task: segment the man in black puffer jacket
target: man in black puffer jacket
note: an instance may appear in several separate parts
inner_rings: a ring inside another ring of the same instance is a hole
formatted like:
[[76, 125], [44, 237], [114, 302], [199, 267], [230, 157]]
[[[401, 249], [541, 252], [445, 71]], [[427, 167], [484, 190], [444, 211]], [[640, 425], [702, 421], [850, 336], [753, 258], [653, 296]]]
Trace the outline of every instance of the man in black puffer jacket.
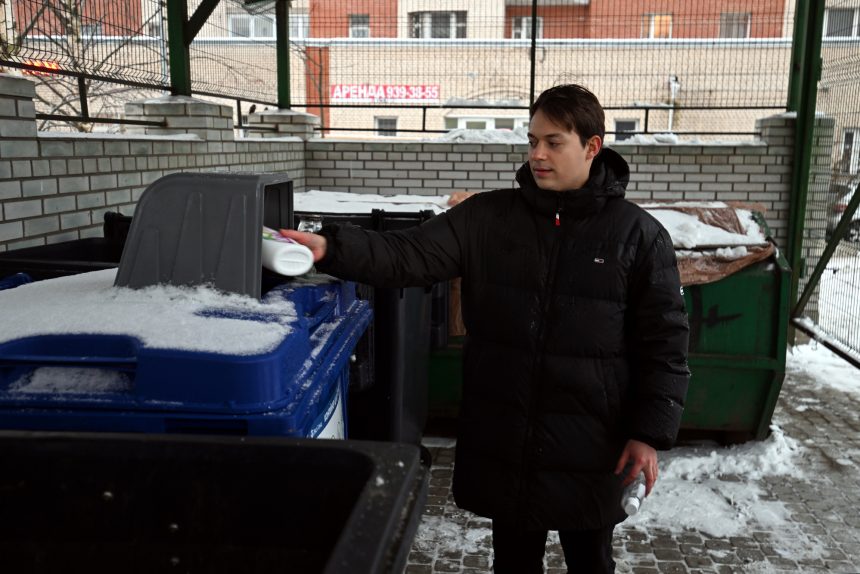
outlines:
[[613, 529], [625, 516], [620, 504], [622, 486], [643, 472], [649, 493], [657, 477], [657, 449], [670, 449], [677, 435], [689, 378], [686, 358], [688, 327], [671, 237], [652, 216], [623, 198], [630, 173], [626, 162], [613, 150], [603, 148], [604, 114], [596, 97], [581, 86], [569, 85], [547, 89], [530, 108], [529, 160], [515, 175], [520, 188], [480, 193], [416, 228], [379, 234], [350, 226], [327, 226], [317, 235], [283, 231], [313, 250], [319, 271], [377, 286], [427, 285], [462, 276], [462, 314], [467, 333], [464, 345], [464, 388], [458, 430], [453, 488], [456, 502], [462, 508], [492, 519], [496, 574], [541, 572], [548, 530], [558, 530], [570, 572], [614, 572], [611, 544]]

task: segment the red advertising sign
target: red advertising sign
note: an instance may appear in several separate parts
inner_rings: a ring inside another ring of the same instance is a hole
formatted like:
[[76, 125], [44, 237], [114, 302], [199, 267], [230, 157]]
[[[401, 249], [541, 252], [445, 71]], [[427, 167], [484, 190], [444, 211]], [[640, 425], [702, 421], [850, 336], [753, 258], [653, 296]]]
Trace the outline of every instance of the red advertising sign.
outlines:
[[51, 61], [25, 59], [23, 63], [29, 66], [33, 66], [33, 68], [26, 68], [22, 69], [22, 73], [26, 75], [41, 76], [47, 76], [54, 75], [50, 70], [60, 70], [61, 68], [57, 62]]
[[440, 85], [399, 85], [377, 84], [335, 84], [330, 86], [330, 102], [338, 103], [438, 103], [440, 95]]

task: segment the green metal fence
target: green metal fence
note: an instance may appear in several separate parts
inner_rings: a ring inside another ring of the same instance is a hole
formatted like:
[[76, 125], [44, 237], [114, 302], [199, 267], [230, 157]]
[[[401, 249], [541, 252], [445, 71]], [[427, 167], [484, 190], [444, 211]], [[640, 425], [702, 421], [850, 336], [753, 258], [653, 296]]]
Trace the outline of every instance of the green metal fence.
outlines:
[[[820, 61], [819, 81], [810, 85], [815, 102], [815, 121], [811, 136], [811, 152], [821, 159], [810, 165], [802, 233], [796, 235], [802, 243], [795, 265], [799, 267], [799, 300], [793, 312], [795, 325], [860, 367], [860, 215], [857, 211], [860, 195], [857, 190], [860, 185], [860, 54], [860, 5], [854, 2], [839, 0], [818, 7], [818, 14], [813, 16], [820, 36]], [[798, 141], [804, 136], [799, 132]]]

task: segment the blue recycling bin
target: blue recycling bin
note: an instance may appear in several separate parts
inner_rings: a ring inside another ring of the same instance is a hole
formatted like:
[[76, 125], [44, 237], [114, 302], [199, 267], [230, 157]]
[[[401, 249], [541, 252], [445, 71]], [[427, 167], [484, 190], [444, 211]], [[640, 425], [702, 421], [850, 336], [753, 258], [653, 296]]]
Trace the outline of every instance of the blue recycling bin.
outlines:
[[0, 291], [13, 288], [32, 282], [31, 277], [25, 273], [20, 272], [4, 277], [0, 277]]
[[[0, 292], [0, 428], [11, 430], [117, 432], [345, 438], [349, 363], [355, 346], [372, 319], [368, 303], [355, 297], [355, 285], [326, 276], [283, 283], [269, 290], [260, 301], [209, 291], [152, 287], [141, 291], [112, 287], [116, 271], [111, 269], [37, 282]], [[192, 341], [191, 348], [171, 347], [170, 341], [182, 339], [172, 333], [196, 324], [203, 341]], [[204, 334], [220, 342], [220, 348], [207, 349]], [[255, 332], [266, 341], [263, 349], [254, 348]], [[166, 343], [157, 337], [160, 331], [172, 336]], [[98, 310], [98, 317], [87, 311], [87, 304]], [[206, 300], [199, 304], [194, 300], [201, 292]]]

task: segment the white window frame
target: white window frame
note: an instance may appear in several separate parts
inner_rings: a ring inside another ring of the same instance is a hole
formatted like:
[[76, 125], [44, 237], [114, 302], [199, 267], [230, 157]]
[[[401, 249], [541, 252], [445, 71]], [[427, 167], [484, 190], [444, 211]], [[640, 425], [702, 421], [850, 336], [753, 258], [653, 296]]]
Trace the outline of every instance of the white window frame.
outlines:
[[[532, 16], [517, 16], [512, 18], [511, 33], [511, 39], [531, 39], [532, 20]], [[537, 30], [536, 28], [537, 39], [543, 38], [543, 17], [537, 15]]]
[[842, 140], [842, 144], [840, 148], [839, 167], [842, 170], [844, 163], [847, 134], [853, 134], [851, 149], [848, 152], [849, 155], [847, 165], [847, 173], [854, 174], [860, 173], [860, 127], [848, 128], [843, 129]]
[[[720, 14], [720, 23], [719, 36], [720, 38], [729, 39], [750, 38], [751, 32], [751, 26], [752, 14], [749, 12], [724, 12]], [[724, 26], [730, 26], [731, 31], [735, 29], [741, 24], [745, 24], [744, 28], [743, 35], [739, 36], [732, 35], [730, 36], [724, 35]], [[745, 23], [740, 22], [740, 18], [745, 18]]]
[[[860, 8], [829, 8], [825, 10], [823, 37], [828, 38], [855, 38], [860, 37]], [[831, 13], [836, 10], [846, 10], [852, 12], [852, 20], [848, 36], [832, 35], [828, 34], [829, 21]]]
[[[275, 16], [268, 14], [251, 14], [243, 12], [235, 12], [227, 14], [227, 28], [229, 36], [235, 38], [265, 38], [270, 39], [275, 38]], [[267, 35], [259, 35], [256, 30], [258, 20], [268, 20], [271, 24], [271, 34]], [[248, 36], [236, 34], [234, 21], [239, 19], [248, 21]]]
[[[474, 128], [467, 128], [467, 123], [480, 121], [485, 123], [485, 127], [482, 129], [496, 129], [496, 121], [503, 119], [507, 120], [512, 119], [514, 123], [514, 129], [521, 127], [528, 127], [529, 122], [529, 118], [524, 116], [520, 117], [514, 116], [510, 117], [480, 116], [468, 116], [466, 117], [447, 118], [457, 120], [457, 127], [452, 129], [476, 129]], [[501, 129], [509, 129], [507, 128], [498, 128]]]
[[309, 14], [304, 12], [295, 13], [291, 11], [289, 15], [289, 23], [290, 39], [304, 39], [310, 37], [310, 25]]
[[[458, 10], [453, 11], [445, 10], [438, 11], [417, 11], [409, 13], [409, 36], [413, 38], [432, 39], [433, 26], [432, 21], [433, 15], [448, 14], [448, 35], [439, 39], [448, 39], [465, 38], [467, 35], [468, 11]], [[463, 19], [462, 23], [457, 21], [457, 14], [463, 14]], [[458, 35], [459, 29], [463, 29], [463, 36]], [[418, 32], [416, 34], [416, 20], [417, 18]]]
[[[639, 124], [640, 120], [637, 118], [616, 118], [614, 121], [614, 130], [615, 132], [614, 137], [615, 141], [623, 141], [632, 137], [635, 133], [639, 131]], [[633, 129], [631, 130], [623, 129], [625, 130], [619, 130], [619, 122], [633, 122]]]
[[[349, 38], [371, 38], [370, 27], [370, 14], [348, 14], [349, 26]], [[366, 19], [366, 23], [359, 23], [354, 20], [359, 19]]]
[[[650, 39], [669, 39], [673, 37], [673, 32], [674, 18], [672, 13], [645, 13], [644, 17], [647, 23], [647, 31], [645, 23], [643, 23], [643, 37]], [[668, 36], [664, 37], [655, 37], [654, 33], [655, 31], [655, 24], [658, 18], [659, 17], [668, 17], [669, 21]]]
[[[397, 124], [398, 116], [374, 116], [374, 126], [376, 131], [376, 135], [380, 137], [397, 137]], [[381, 121], [393, 121], [394, 125], [393, 129], [381, 126]]]

